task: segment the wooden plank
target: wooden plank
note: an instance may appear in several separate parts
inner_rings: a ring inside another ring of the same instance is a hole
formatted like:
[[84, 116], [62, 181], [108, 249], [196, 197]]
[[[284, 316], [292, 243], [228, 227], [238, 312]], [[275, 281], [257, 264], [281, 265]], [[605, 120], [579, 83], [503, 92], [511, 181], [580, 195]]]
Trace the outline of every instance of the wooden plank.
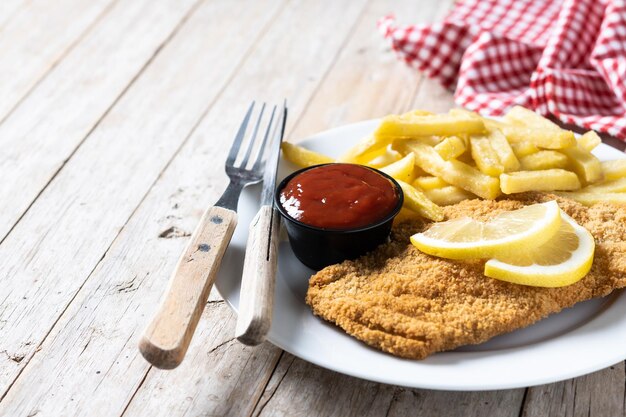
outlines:
[[626, 416], [625, 406], [626, 392], [624, 383], [625, 379], [625, 370], [624, 361], [600, 371], [585, 376], [556, 383], [529, 388], [521, 416], [526, 417], [552, 416], [575, 417], [600, 416]]
[[324, 129], [377, 117], [381, 117], [394, 112], [401, 112], [420, 105], [426, 108], [431, 105], [448, 108], [450, 104], [450, 94], [445, 91], [433, 98], [421, 93], [422, 78], [419, 72], [400, 63], [391, 48], [376, 29], [376, 23], [378, 19], [392, 12], [396, 15], [399, 24], [426, 23], [437, 20], [449, 10], [453, 0], [446, 0], [438, 2], [389, 2], [376, 1], [368, 8], [367, 15], [344, 50], [312, 101], [288, 140], [296, 141]]
[[502, 417], [518, 417], [524, 394], [524, 388], [515, 390], [486, 391], [478, 392], [458, 392], [415, 390], [403, 390], [396, 392], [390, 403], [387, 416], [392, 417], [408, 416], [413, 414], [425, 417], [449, 416], [454, 417], [481, 417], [485, 416]]
[[[201, 343], [193, 342], [187, 357], [180, 367], [172, 371], [162, 371], [152, 367], [147, 378], [125, 412], [124, 416], [176, 416], [189, 415], [240, 416], [248, 415], [256, 400], [261, 395], [264, 386], [276, 364], [281, 353], [280, 349], [268, 344], [257, 347], [246, 346], [233, 339], [236, 317], [224, 301], [216, 300], [209, 304], [201, 320], [195, 339]], [[134, 342], [127, 344], [133, 355]], [[138, 387], [132, 386], [131, 392]], [[111, 383], [106, 380], [106, 387]]]
[[0, 176], [3, 180], [0, 184], [0, 242], [38, 195], [63, 165], [102, 116], [119, 97], [172, 33], [197, 0], [171, 1], [161, 1], [153, 5], [147, 1], [117, 1], [109, 12], [42, 82], [0, 126]]
[[414, 98], [412, 106], [413, 109], [421, 109], [430, 111], [436, 113], [440, 113], [447, 112], [450, 108], [458, 107], [454, 102], [453, 92], [446, 89], [440, 85], [437, 81], [430, 79], [424, 79], [421, 84], [418, 92]]
[[73, 0], [34, 0], [17, 13], [12, 14], [0, 32], [0, 49], [2, 56], [0, 63], [0, 96], [0, 123], [12, 110], [45, 75], [76, 43], [93, 24], [105, 14], [114, 0], [95, 0], [91, 1]]
[[379, 416], [400, 417], [413, 415], [422, 417], [439, 416], [499, 416], [518, 416], [520, 405], [523, 399], [524, 390], [514, 390], [479, 392], [453, 392], [420, 390], [375, 383], [328, 371], [288, 354], [284, 354], [255, 411], [254, 416], [276, 416], [303, 417], [315, 415], [344, 417]]
[[[90, 407], [103, 415], [117, 414], [129, 400], [149, 368], [137, 350], [137, 341], [166, 286], [169, 275], [186, 239], [165, 239], [158, 236], [184, 235], [191, 229], [205, 206], [215, 201], [225, 184], [223, 162], [233, 134], [247, 105], [242, 95], [275, 99], [290, 96], [290, 107], [296, 114], [300, 112], [330, 65], [350, 28], [349, 22], [358, 16], [363, 3], [342, 4], [327, 2], [290, 3], [277, 18], [271, 19], [272, 25], [203, 122], [146, 198], [44, 343], [10, 390], [0, 407], [0, 413], [19, 414], [41, 409], [47, 413], [80, 414]], [[265, 350], [231, 348], [228, 341], [232, 336], [234, 324], [226, 306], [220, 306], [222, 313], [211, 312], [212, 319], [201, 322], [198, 337], [201, 342], [193, 342], [186, 361], [175, 372], [152, 371], [146, 382], [158, 385], [135, 396], [140, 405], [129, 408], [128, 413], [166, 414], [182, 412], [181, 405], [188, 403], [189, 390], [202, 390], [191, 405], [193, 410], [217, 403], [227, 394], [260, 396], [263, 386], [255, 382], [268, 380], [280, 350], [266, 345]], [[90, 143], [91, 136], [51, 185], [68, 175], [78, 161], [94, 161], [96, 155], [83, 153]], [[204, 12], [203, 32], [192, 32], [183, 40], [193, 44], [207, 37], [210, 12], [216, 12], [210, 9]], [[205, 382], [217, 368], [222, 369], [220, 378], [209, 384]], [[165, 402], [151, 402], [152, 395], [165, 392]], [[243, 402], [235, 406], [229, 401], [220, 407], [251, 407], [255, 404]], [[128, 181], [141, 169], [136, 166], [124, 173]], [[222, 342], [229, 346], [229, 361], [220, 359], [226, 350], [219, 347]], [[258, 16], [269, 7], [266, 3], [249, 13]], [[179, 233], [161, 233], [175, 225]], [[109, 115], [109, 118], [125, 103], [124, 98]], [[259, 35], [245, 34], [246, 39], [257, 39]], [[98, 215], [112, 208], [98, 208]], [[207, 362], [207, 355], [214, 355], [214, 361]], [[307, 74], [306, 83], [301, 82], [303, 73]], [[207, 353], [207, 346], [214, 346], [215, 350]], [[182, 40], [171, 47], [181, 48]], [[98, 127], [103, 129], [108, 117]], [[177, 117], [172, 110], [165, 114]], [[271, 9], [283, 8], [277, 3]], [[169, 61], [180, 61], [171, 55]], [[345, 25], [340, 31], [330, 30]], [[309, 16], [320, 16], [318, 21]], [[115, 201], [125, 201], [118, 196]]]
[[[4, 394], [29, 361], [52, 327], [90, 275], [147, 191], [193, 129], [212, 101], [217, 97], [251, 47], [278, 10], [279, 3], [257, 4], [252, 1], [243, 3], [238, 15], [239, 26], [234, 26], [228, 17], [233, 15], [229, 0], [215, 0], [202, 5], [163, 49], [91, 134], [0, 246], [0, 285], [3, 289], [0, 306], [0, 351], [6, 351], [7, 355], [0, 355], [0, 393]], [[45, 385], [36, 390], [31, 386], [24, 390], [17, 389], [27, 402], [38, 398], [34, 393], [44, 395], [51, 386]], [[117, 331], [118, 322], [109, 322], [106, 326], [86, 329], [111, 338]], [[2, 403], [4, 410], [20, 405], [7, 397]], [[122, 253], [115, 261], [124, 268]], [[115, 288], [106, 288], [107, 292], [100, 297], [116, 292]], [[59, 367], [64, 369], [69, 362], [65, 362]], [[68, 397], [67, 407], [73, 404]], [[75, 345], [71, 342], [62, 349]], [[165, 7], [161, 12], [170, 13]]]
[[276, 416], [303, 417], [314, 416], [367, 417], [385, 416], [395, 392], [402, 390], [393, 386], [362, 380], [326, 370], [306, 362], [287, 353], [284, 353], [252, 416]]
[[[337, 61], [300, 118], [295, 129], [286, 140], [295, 141], [325, 129], [370, 118], [380, 117], [395, 111], [403, 111], [409, 108], [412, 100], [415, 95], [421, 78], [419, 73], [405, 65], [399, 64], [393, 52], [376, 28], [376, 20], [390, 12], [390, 3], [375, 0], [367, 9], [360, 23], [355, 29], [348, 44], [341, 51]], [[416, 2], [394, 2], [393, 9], [406, 20], [429, 21], [438, 6], [425, 7], [421, 13], [417, 11]]]

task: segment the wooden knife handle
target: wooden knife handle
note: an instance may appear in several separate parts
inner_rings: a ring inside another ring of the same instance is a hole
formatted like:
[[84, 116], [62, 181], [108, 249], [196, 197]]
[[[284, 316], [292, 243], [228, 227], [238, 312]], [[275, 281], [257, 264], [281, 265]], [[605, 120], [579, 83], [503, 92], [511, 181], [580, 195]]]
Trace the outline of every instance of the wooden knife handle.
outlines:
[[230, 241], [237, 223], [237, 215], [235, 211], [219, 207], [210, 207], [204, 214], [192, 236], [189, 244], [178, 262], [167, 291], [158, 311], [140, 341], [139, 348], [145, 359], [156, 367], [164, 369], [172, 369], [178, 366], [183, 359], [206, 303], [224, 253]]
[[236, 326], [235, 337], [241, 342], [248, 345], [257, 345], [263, 342], [270, 328], [271, 324], [274, 294], [280, 219], [279, 213], [270, 204], [261, 208], [250, 225], [242, 276], [238, 317]]

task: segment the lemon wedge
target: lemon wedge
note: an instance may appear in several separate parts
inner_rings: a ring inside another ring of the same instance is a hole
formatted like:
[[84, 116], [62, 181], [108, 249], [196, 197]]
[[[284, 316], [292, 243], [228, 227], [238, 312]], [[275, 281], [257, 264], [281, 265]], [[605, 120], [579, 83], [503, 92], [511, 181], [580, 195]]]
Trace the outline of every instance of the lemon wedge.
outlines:
[[530, 205], [515, 211], [503, 212], [487, 222], [482, 222], [469, 218], [461, 218], [433, 224], [427, 231], [411, 236], [411, 242], [421, 251], [431, 255], [452, 259], [487, 258], [494, 258], [496, 254], [515, 254], [528, 248], [542, 245], [552, 238], [560, 228], [561, 222], [561, 212], [555, 200], [545, 203]]
[[589, 271], [593, 261], [595, 245], [593, 236], [583, 227], [579, 225], [570, 217], [562, 211], [561, 216], [562, 220], [560, 228], [552, 238], [542, 245], [529, 248], [516, 254], [496, 255], [496, 259], [492, 259], [486, 262], [484, 272], [486, 276], [518, 284], [545, 287], [558, 287], [570, 285], [582, 279]]

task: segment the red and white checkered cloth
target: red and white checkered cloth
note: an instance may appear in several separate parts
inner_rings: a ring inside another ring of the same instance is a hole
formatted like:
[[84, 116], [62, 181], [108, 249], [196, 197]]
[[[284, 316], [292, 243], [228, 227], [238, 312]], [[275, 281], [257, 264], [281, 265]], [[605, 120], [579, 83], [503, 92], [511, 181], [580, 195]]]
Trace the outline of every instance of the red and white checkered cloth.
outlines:
[[465, 0], [458, 3], [443, 22], [427, 25], [397, 26], [392, 15], [379, 20], [379, 28], [385, 37], [390, 40], [393, 48], [404, 61], [438, 80], [447, 88], [455, 88], [455, 100], [459, 105], [486, 115], [501, 115], [514, 105], [521, 105], [535, 110], [542, 115], [553, 115], [563, 122], [607, 133], [626, 141], [626, 0]]

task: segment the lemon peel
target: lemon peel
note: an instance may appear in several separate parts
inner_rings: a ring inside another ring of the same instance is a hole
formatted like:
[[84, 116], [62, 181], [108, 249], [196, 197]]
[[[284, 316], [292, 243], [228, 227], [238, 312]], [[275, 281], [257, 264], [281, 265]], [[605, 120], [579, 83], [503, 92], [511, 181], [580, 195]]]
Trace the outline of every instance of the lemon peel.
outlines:
[[433, 224], [427, 231], [413, 235], [410, 239], [413, 245], [423, 252], [432, 255], [452, 259], [493, 258], [497, 254], [520, 252], [531, 246], [535, 247], [544, 244], [556, 234], [561, 225], [561, 212], [555, 200], [545, 203], [530, 205], [518, 210], [502, 213], [487, 222], [482, 222], [469, 218], [462, 218]]
[[595, 247], [594, 238], [588, 230], [577, 224], [568, 214], [562, 213], [562, 222], [559, 231], [548, 241], [540, 246], [530, 248], [516, 256], [507, 255], [499, 256], [486, 262], [484, 274], [489, 277], [518, 284], [543, 287], [560, 287], [570, 285], [582, 279], [590, 270], [593, 262]]

